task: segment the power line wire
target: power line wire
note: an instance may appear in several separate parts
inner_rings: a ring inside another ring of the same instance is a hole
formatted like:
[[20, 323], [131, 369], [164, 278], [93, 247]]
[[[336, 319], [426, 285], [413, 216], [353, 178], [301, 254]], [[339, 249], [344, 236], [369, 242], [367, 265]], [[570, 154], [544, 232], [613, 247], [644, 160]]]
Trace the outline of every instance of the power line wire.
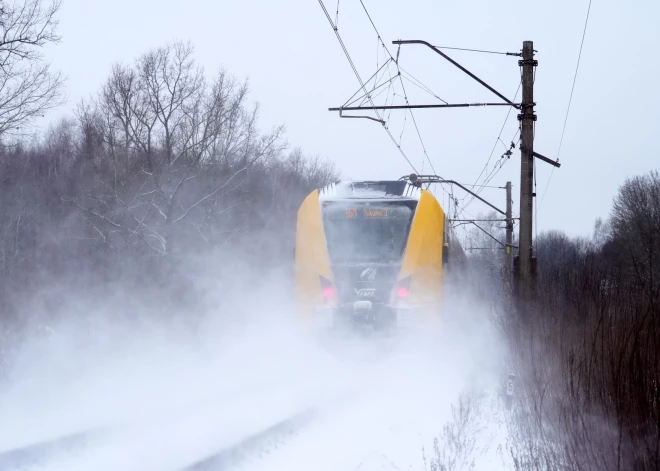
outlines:
[[[369, 100], [374, 108], [375, 105], [361, 78], [339, 33], [337, 27], [333, 22], [322, 0], [318, 0], [333, 30], [334, 31], [352, 69]], [[397, 143], [395, 139], [387, 127], [384, 124], [383, 127], [392, 141], [394, 143], [401, 154], [413, 170], [417, 173], [417, 170], [405, 153]], [[376, 114], [381, 121], [384, 121], [378, 110], [374, 110]]]
[[[502, 142], [502, 144], [506, 146], [501, 140], [501, 136], [511, 112], [511, 108], [509, 108], [503, 124], [486, 163], [482, 169], [471, 189], [474, 190], [481, 176], [488, 166], [492, 157], [498, 142]], [[481, 187], [475, 191], [477, 195], [481, 193], [483, 189], [483, 185], [486, 184], [491, 181], [493, 177], [497, 174], [505, 162], [501, 161], [507, 153], [505, 151], [505, 154], [501, 156], [499, 161], [495, 165], [492, 171], [486, 176], [483, 184], [478, 186]], [[521, 73], [521, 78], [516, 91], [513, 101], [516, 100], [522, 84], [522, 70]], [[520, 130], [520, 126], [511, 141], [511, 147], [509, 150], [514, 148], [513, 141]], [[473, 197], [463, 206], [466, 207], [472, 203], [475, 198]], [[496, 169], [498, 172], [493, 173]], [[467, 196], [463, 198], [463, 202]], [[510, 152], [508, 154], [510, 157]]]
[[[481, 185], [479, 186], [484, 188], [499, 189], [504, 189], [507, 187], [503, 186], [499, 186], [491, 185], [492, 186], [485, 185]], [[469, 186], [472, 184], [462, 183], [461, 184], [461, 185], [465, 186]]]
[[[377, 40], [381, 43], [385, 52], [390, 56], [390, 61], [394, 62], [397, 68], [397, 75], [399, 78], [403, 93], [403, 97], [405, 101], [406, 105], [410, 105], [407, 94], [401, 71], [401, 68], [398, 63], [398, 58], [399, 54], [397, 52], [397, 58], [395, 59], [384, 42], [374, 22], [365, 5], [363, 0], [359, 1], [377, 36]], [[359, 75], [343, 43], [336, 27], [332, 22], [322, 1], [323, 0], [318, 0], [326, 14], [328, 20], [336, 34], [354, 71], [364, 90], [366, 96], [374, 107], [375, 107], [370, 93], [366, 91], [366, 88]], [[418, 126], [414, 114], [412, 110], [409, 110], [411, 115], [412, 120], [426, 159], [429, 163], [434, 174], [438, 174], [437, 173], [429, 156]], [[417, 172], [415, 168], [405, 154], [401, 148], [401, 142], [403, 131], [401, 133], [398, 144], [385, 124], [383, 124], [390, 137], [414, 171]], [[431, 94], [436, 98], [445, 103], [447, 102], [438, 96], [420, 82], [410, 74], [406, 72], [411, 77], [419, 83], [419, 85], [413, 82], [408, 77], [404, 77], [415, 85]], [[510, 114], [510, 108], [508, 113], [499, 136], [498, 135], [498, 140], [500, 140], [501, 134]], [[493, 51], [473, 50], [469, 50], [470, 51], [476, 52], [497, 53]], [[390, 81], [385, 82], [391, 84], [388, 88], [388, 97], [389, 95], [389, 90], [392, 84], [392, 77], [390, 77]], [[494, 148], [484, 169], [488, 167], [487, 166], [494, 151]], [[376, 110], [376, 115], [383, 121], [381, 115]], [[396, 95], [396, 91], [393, 91], [393, 94], [392, 101]], [[483, 169], [477, 180], [476, 184], [483, 173]], [[510, 55], [520, 55], [516, 53], [507, 53]], [[460, 48], [456, 48], [443, 47], [449, 49], [458, 49]], [[378, 67], [378, 51], [377, 53], [377, 69]], [[404, 127], [405, 125], [405, 119], [407, 116], [407, 112], [404, 118]], [[484, 183], [484, 186], [491, 180], [490, 179]], [[376, 87], [377, 77], [373, 87]], [[469, 49], [461, 48], [460, 49], [467, 51]], [[422, 167], [424, 164], [424, 160], [422, 160]], [[377, 76], [378, 71], [373, 75]], [[441, 191], [445, 192], [444, 187]], [[517, 90], [516, 95], [517, 97], [518, 92]], [[508, 54], [506, 53], [499, 53], [502, 54]], [[483, 185], [481, 189], [483, 191]]]
[[[472, 191], [477, 185], [479, 180], [488, 166], [492, 157], [503, 132], [510, 115], [512, 107], [509, 109], [497, 138], [496, 139], [490, 154], [488, 158], [486, 163], [471, 188]], [[513, 101], [515, 101], [522, 85], [522, 81], [520, 81], [516, 92]], [[473, 197], [466, 205], [466, 206], [470, 204], [474, 199]]]
[[[511, 112], [511, 107], [508, 112], [485, 165], [482, 169], [471, 189], [478, 195], [482, 193], [485, 188], [489, 188], [488, 183], [490, 183], [510, 158], [512, 149], [516, 147], [520, 141], [520, 137], [515, 145], [514, 142], [520, 130], [520, 125], [512, 138], [509, 149], [501, 139], [501, 137]], [[479, 180], [488, 167], [498, 143], [502, 143], [506, 150], [497, 161], [490, 172], [485, 175], [483, 183], [478, 185]], [[471, 198], [464, 204], [460, 210], [461, 214], [467, 213], [466, 209], [476, 198], [472, 195], [467, 195], [463, 197], [462, 201], [469, 197]], [[517, 98], [519, 92], [522, 84], [522, 76], [518, 86], [513, 101]], [[478, 186], [477, 190], [473, 189]]]
[[[437, 173], [428, 154], [416, 121], [415, 116], [411, 108], [409, 111], [417, 134], [425, 156], [431, 167], [433, 174], [437, 174]], [[404, 99], [406, 103], [406, 105], [410, 105], [407, 95], [403, 82], [400, 72], [399, 75], [400, 81], [404, 95]]]
[[450, 104], [436, 94], [429, 88], [413, 76], [406, 71], [399, 64], [399, 69], [403, 72], [402, 76], [412, 84], [416, 86], [422, 90], [428, 93], [440, 101], [445, 104]]
[[[359, 1], [372, 26], [376, 34], [384, 49], [397, 66], [397, 70], [405, 100], [406, 105], [410, 105], [405, 88], [398, 64], [398, 59], [395, 60], [393, 56], [384, 42], [374, 22], [365, 5], [363, 0]], [[433, 164], [428, 154], [416, 121], [412, 108], [410, 114], [419, 139], [425, 156], [434, 174], [436, 174]]]
[[[493, 179], [499, 172], [505, 164], [507, 162], [510, 160], [511, 150], [516, 147], [519, 143], [521, 139], [519, 138], [515, 145], [513, 142], [520, 130], [519, 128], [511, 141], [511, 145], [505, 152], [501, 157], [499, 161], [499, 165], [495, 164], [493, 171], [487, 178], [483, 184], [479, 185], [480, 187], [476, 194], [479, 195], [486, 186], [484, 186], [493, 180]], [[505, 160], [504, 157], [508, 157]]]
[[[478, 185], [479, 180], [488, 167], [498, 143], [501, 142], [506, 147], [505, 143], [501, 140], [501, 136], [508, 121], [511, 111], [510, 107], [503, 123], [503, 124], [492, 148], [486, 163], [475, 181], [471, 186], [471, 188], [478, 196], [483, 190], [483, 189], [488, 187], [487, 185], [499, 172], [506, 162], [510, 159], [511, 151], [515, 146], [513, 142], [520, 131], [520, 127], [519, 125], [516, 132], [511, 140], [511, 145], [494, 165], [492, 170], [486, 176], [483, 183]], [[466, 209], [476, 198], [472, 195], [467, 195], [462, 198], [463, 202], [467, 197], [472, 196], [461, 208], [461, 214], [467, 213]], [[513, 101], [515, 102], [522, 84], [522, 74], [521, 79], [516, 90]], [[477, 190], [473, 189], [478, 186]]]
[[[582, 36], [573, 82], [566, 113], [557, 154], [557, 163], [559, 160], [559, 156], [561, 151], [563, 140], [568, 118], [578, 72], [585, 37], [587, 28], [591, 4], [591, 0], [589, 0], [589, 3]], [[553, 166], [552, 170], [542, 196], [539, 206], [541, 206], [543, 202], [547, 189], [554, 173], [555, 167]]]
[[[381, 71], [383, 69], [388, 65], [389, 61], [384, 62], [382, 66], [376, 70], [377, 71], [364, 82], [368, 83], [375, 78], [374, 85], [375, 89], [378, 88], [380, 85], [377, 87], [376, 86], [379, 81], [378, 75]], [[367, 93], [364, 94], [349, 103], [349, 101], [353, 99], [360, 91], [362, 89], [358, 89], [342, 106], [344, 107], [349, 106], [354, 103], [359, 99], [365, 97]], [[389, 73], [389, 68], [387, 69]], [[384, 70], [382, 75], [384, 75]], [[375, 90], [372, 90], [372, 94], [373, 92]]]
[[[374, 22], [365, 5], [363, 0], [359, 1], [383, 48], [397, 67], [397, 74], [400, 80], [401, 87], [403, 92], [403, 97], [405, 101], [406, 105], [410, 105], [407, 95], [406, 89], [403, 80], [402, 69], [399, 64], [399, 56], [398, 52], [396, 60], [384, 42]], [[428, 153], [415, 118], [414, 112], [410, 108], [409, 111], [424, 154], [431, 168], [433, 173], [437, 175], [437, 171], [436, 171]], [[404, 72], [419, 84], [419, 86], [407, 77], [404, 77], [442, 102], [446, 104], [448, 103], [441, 98], [411, 74], [404, 70]], [[447, 193], [442, 183], [440, 185], [443, 193]], [[424, 160], [422, 160], [422, 169], [424, 165]]]
[[[514, 145], [514, 142], [520, 131], [520, 126], [512, 138], [510, 146], [507, 148], [503, 141], [499, 137], [494, 146], [494, 149], [500, 141], [505, 147], [505, 151], [495, 163], [491, 171], [486, 174], [483, 183], [481, 183], [475, 191], [476, 195], [480, 195], [484, 189], [489, 187], [488, 185], [510, 159], [512, 153], [511, 151], [520, 143], [520, 137]], [[475, 200], [475, 196], [470, 197], [472, 198], [462, 207], [466, 208]]]
[[[511, 145], [495, 164], [492, 171], [486, 176], [486, 180], [479, 186], [479, 190], [476, 191], [477, 196], [482, 192], [484, 188], [496, 188], [501, 189], [506, 188], [499, 186], [489, 186], [488, 184], [499, 172], [506, 163], [510, 160], [511, 151], [520, 141], [520, 137], [515, 145], [513, 143], [521, 128], [518, 128], [511, 141]], [[476, 198], [473, 196], [470, 201], [461, 207], [460, 212], [461, 215], [466, 213], [470, 214], [467, 210], [467, 208], [471, 202]]]

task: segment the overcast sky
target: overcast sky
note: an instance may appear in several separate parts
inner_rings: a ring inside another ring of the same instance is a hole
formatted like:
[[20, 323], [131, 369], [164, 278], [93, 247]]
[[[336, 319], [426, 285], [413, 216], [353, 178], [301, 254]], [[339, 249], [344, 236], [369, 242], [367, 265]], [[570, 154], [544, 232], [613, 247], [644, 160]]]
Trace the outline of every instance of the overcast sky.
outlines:
[[[64, 0], [59, 17], [62, 42], [46, 51], [54, 67], [68, 75], [68, 105], [49, 115], [50, 121], [70, 112], [80, 99], [95, 94], [116, 61], [131, 62], [140, 54], [174, 39], [189, 41], [195, 46], [197, 59], [210, 77], [222, 66], [237, 77], [250, 79], [252, 99], [261, 103], [261, 129], [285, 123], [289, 144], [333, 160], [346, 179], [395, 179], [413, 171], [378, 122], [362, 119], [343, 119], [326, 108], [341, 105], [360, 87], [317, 0], [262, 0], [222, 1], [116, 0], [112, 2]], [[578, 76], [560, 157], [561, 166], [554, 173], [538, 215], [538, 231], [555, 228], [573, 235], [589, 235], [596, 218], [607, 216], [614, 195], [625, 178], [660, 167], [660, 146], [657, 136], [660, 125], [660, 66], [657, 59], [660, 42], [660, 1], [593, 0]], [[515, 0], [485, 1], [363, 0], [391, 53], [396, 54], [392, 39], [424, 39], [434, 45], [517, 52], [525, 40], [533, 40], [539, 63], [535, 82], [536, 122], [535, 150], [555, 160], [576, 65], [589, 0], [532, 2]], [[474, 183], [487, 161], [507, 115], [507, 107], [416, 110], [415, 116], [426, 150], [438, 175], [464, 183]], [[400, 65], [449, 103], [498, 101], [497, 97], [424, 46], [410, 45], [400, 49]], [[377, 53], [377, 37], [358, 0], [339, 0], [339, 31], [364, 81], [383, 63], [384, 52]], [[519, 83], [518, 57], [446, 50], [446, 53], [512, 100]], [[392, 112], [388, 127], [417, 169], [421, 170], [424, 155], [410, 116], [401, 111]], [[519, 205], [520, 154], [517, 148], [489, 184], [502, 187], [508, 179], [514, 183], [514, 213]], [[513, 110], [485, 172], [492, 173], [519, 126]], [[437, 99], [404, 80], [410, 103], [438, 103]], [[538, 203], [550, 176], [551, 166], [537, 163]], [[503, 209], [506, 200], [502, 189], [484, 189], [482, 195]], [[475, 215], [488, 209], [475, 201], [468, 206], [465, 215]], [[334, 21], [338, 1], [324, 0]], [[431, 172], [427, 161], [423, 172]]]

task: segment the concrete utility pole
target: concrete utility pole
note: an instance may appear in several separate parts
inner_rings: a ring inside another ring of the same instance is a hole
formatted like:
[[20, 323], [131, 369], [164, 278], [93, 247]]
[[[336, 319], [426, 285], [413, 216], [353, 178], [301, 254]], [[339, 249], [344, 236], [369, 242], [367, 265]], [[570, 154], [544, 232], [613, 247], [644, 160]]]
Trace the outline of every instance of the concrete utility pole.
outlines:
[[512, 207], [512, 192], [511, 183], [509, 180], [506, 184], [506, 222], [505, 220], [506, 228], [506, 236], [505, 259], [505, 267], [506, 277], [509, 281], [512, 275], [513, 267], [513, 230]]
[[534, 109], [533, 87], [534, 83], [534, 68], [538, 62], [534, 60], [533, 41], [523, 41], [522, 60], [518, 61], [522, 69], [522, 95], [521, 112], [518, 116], [521, 126], [521, 160], [520, 211], [519, 240], [518, 260], [516, 274], [516, 283], [520, 294], [528, 291], [531, 287], [535, 273], [533, 255], [533, 197], [534, 199], [533, 188], [534, 152], [533, 147], [535, 114]]

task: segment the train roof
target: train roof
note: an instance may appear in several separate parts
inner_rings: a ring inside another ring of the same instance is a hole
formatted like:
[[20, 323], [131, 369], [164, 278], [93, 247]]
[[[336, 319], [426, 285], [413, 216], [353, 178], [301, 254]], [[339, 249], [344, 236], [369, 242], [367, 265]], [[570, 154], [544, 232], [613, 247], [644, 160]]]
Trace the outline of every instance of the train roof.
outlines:
[[396, 180], [392, 181], [339, 181], [328, 185], [319, 189], [319, 198], [324, 200], [345, 199], [394, 199], [419, 200], [421, 193], [421, 189], [404, 180]]

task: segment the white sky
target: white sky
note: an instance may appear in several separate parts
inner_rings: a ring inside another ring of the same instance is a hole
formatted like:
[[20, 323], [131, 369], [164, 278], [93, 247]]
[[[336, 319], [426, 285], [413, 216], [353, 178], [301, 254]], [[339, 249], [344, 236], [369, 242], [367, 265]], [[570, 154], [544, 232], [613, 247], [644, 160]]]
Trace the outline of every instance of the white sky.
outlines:
[[[341, 105], [360, 87], [317, 0], [253, 1], [226, 1], [116, 0], [112, 2], [65, 0], [59, 16], [62, 43], [48, 48], [48, 59], [68, 76], [68, 105], [49, 116], [50, 121], [70, 112], [79, 100], [97, 92], [115, 61], [130, 62], [142, 53], [176, 39], [193, 42], [197, 59], [210, 76], [222, 66], [239, 78], [249, 78], [253, 99], [261, 103], [261, 129], [285, 123], [289, 144], [334, 160], [344, 177], [358, 179], [395, 179], [412, 171], [380, 125], [370, 120], [341, 119], [326, 108]], [[596, 217], [607, 215], [618, 186], [628, 177], [659, 167], [660, 145], [655, 135], [660, 129], [660, 76], [658, 61], [660, 5], [657, 1], [624, 2], [611, 0], [594, 0], [560, 159], [563, 166], [555, 171], [539, 213], [538, 231], [556, 228], [573, 235], [589, 235]], [[389, 49], [395, 54], [394, 39], [424, 39], [436, 45], [518, 52], [524, 40], [533, 40], [539, 63], [535, 85], [537, 120], [535, 150], [554, 159], [557, 152], [589, 0], [534, 2], [516, 0], [444, 2], [427, 0], [363, 0]], [[428, 153], [437, 172], [445, 178], [472, 184], [488, 159], [507, 112], [507, 107], [484, 108], [417, 110], [415, 116]], [[399, 64], [450, 103], [498, 101], [496, 97], [425, 46], [402, 46]], [[365, 81], [376, 69], [377, 38], [358, 0], [339, 0], [339, 31], [362, 77]], [[519, 79], [518, 58], [456, 51], [445, 52], [509, 98], [513, 98]], [[490, 183], [500, 186], [510, 179], [514, 185], [514, 214], [519, 203], [520, 154], [518, 148]], [[423, 154], [409, 115], [400, 145], [420, 170]], [[552, 168], [539, 161], [537, 175], [539, 202]], [[405, 82], [411, 103], [434, 103], [433, 98]], [[503, 209], [505, 202], [503, 189], [487, 189], [481, 194]], [[518, 126], [513, 110], [501, 138], [508, 145]], [[393, 112], [390, 128], [398, 140], [402, 127], [403, 111]], [[505, 148], [499, 143], [487, 170], [491, 171]], [[473, 215], [488, 209], [474, 201], [466, 210]], [[337, 0], [324, 0], [334, 20]]]

